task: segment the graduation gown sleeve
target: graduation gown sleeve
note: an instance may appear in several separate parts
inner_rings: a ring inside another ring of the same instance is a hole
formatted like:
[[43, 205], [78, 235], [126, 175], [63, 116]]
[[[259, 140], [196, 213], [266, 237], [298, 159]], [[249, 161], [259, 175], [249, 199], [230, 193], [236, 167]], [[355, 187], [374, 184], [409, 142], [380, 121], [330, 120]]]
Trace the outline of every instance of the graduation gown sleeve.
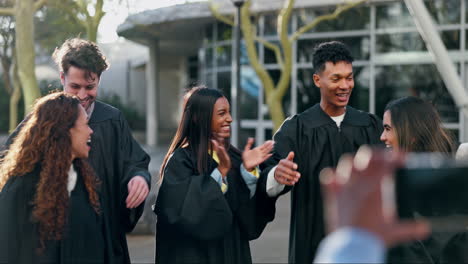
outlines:
[[32, 207], [29, 202], [34, 198], [35, 182], [31, 181], [32, 179], [25, 177], [16, 177], [9, 180], [0, 194], [0, 227], [0, 263], [19, 264], [34, 263], [35, 256], [34, 249], [38, 246], [37, 239], [36, 230], [30, 221]]
[[151, 177], [148, 170], [148, 166], [151, 158], [142, 149], [132, 136], [131, 131], [126, 120], [123, 117], [121, 113], [119, 116], [120, 138], [119, 136], [120, 144], [119, 143], [123, 166], [123, 172], [120, 180], [120, 184], [122, 192], [121, 206], [123, 209], [124, 215], [122, 218], [123, 224], [126, 228], [126, 232], [130, 232], [136, 225], [143, 212], [145, 201], [141, 205], [134, 209], [126, 209], [126, 199], [128, 195], [128, 184], [131, 179], [136, 176], [142, 176], [146, 181], [149, 189], [151, 186]]
[[164, 178], [158, 194], [158, 198], [155, 207], [155, 212], [158, 217], [158, 223], [171, 225], [173, 229], [180, 229], [182, 232], [200, 240], [210, 240], [221, 238], [231, 226], [232, 222], [232, 212], [218, 184], [209, 174], [198, 174], [195, 169], [193, 159], [190, 158], [188, 150], [182, 149], [177, 149], [169, 160], [164, 173]]

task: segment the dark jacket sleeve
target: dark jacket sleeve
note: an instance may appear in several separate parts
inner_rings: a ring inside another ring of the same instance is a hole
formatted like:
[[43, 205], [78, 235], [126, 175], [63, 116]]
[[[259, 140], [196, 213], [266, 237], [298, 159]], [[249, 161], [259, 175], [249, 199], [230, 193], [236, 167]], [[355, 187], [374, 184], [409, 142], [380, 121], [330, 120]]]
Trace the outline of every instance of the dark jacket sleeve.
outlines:
[[149, 155], [145, 152], [132, 136], [131, 131], [126, 120], [120, 112], [119, 120], [120, 126], [120, 147], [119, 151], [122, 153], [123, 171], [122, 177], [120, 180], [121, 189], [123, 193], [121, 202], [124, 214], [122, 217], [124, 226], [127, 232], [133, 230], [143, 212], [145, 201], [136, 208], [132, 209], [126, 208], [126, 199], [128, 195], [128, 184], [131, 179], [136, 176], [142, 176], [146, 181], [150, 189], [151, 185], [151, 176], [148, 170], [150, 159]]
[[155, 212], [161, 225], [165, 225], [169, 228], [174, 229], [201, 240], [209, 240], [221, 238], [231, 227], [233, 215], [227, 202], [219, 186], [209, 174], [196, 174], [192, 161], [186, 152], [181, 149], [177, 149], [169, 160], [165, 169], [163, 181], [159, 190], [158, 198], [155, 207]]
[[34, 263], [35, 259], [35, 251], [38, 244], [38, 235], [34, 225], [31, 221], [31, 213], [32, 207], [31, 202], [34, 196], [35, 190], [35, 182], [30, 179], [33, 177], [24, 176], [11, 178], [0, 193], [0, 263], [19, 264]]
[[259, 238], [268, 223], [274, 219], [276, 210], [275, 204], [278, 197], [268, 197], [264, 191], [262, 192], [258, 190], [263, 187], [261, 186], [257, 185], [257, 190], [255, 195], [251, 198], [249, 202], [239, 207], [238, 211], [236, 213], [238, 216], [239, 221], [242, 228], [249, 240], [253, 240]]

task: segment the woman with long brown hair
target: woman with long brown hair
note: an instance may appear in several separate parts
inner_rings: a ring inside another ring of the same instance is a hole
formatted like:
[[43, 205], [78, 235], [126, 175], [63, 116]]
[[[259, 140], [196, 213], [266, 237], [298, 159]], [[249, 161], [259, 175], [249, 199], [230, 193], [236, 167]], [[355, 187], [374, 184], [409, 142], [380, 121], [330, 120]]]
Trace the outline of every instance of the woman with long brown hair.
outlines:
[[[443, 156], [453, 157], [455, 149], [453, 140], [450, 134], [444, 129], [438, 112], [432, 104], [416, 97], [409, 96], [394, 100], [388, 103], [385, 109], [383, 120], [384, 131], [381, 136], [381, 140], [385, 143], [387, 147], [400, 152], [431, 152], [438, 153]], [[466, 233], [435, 232], [423, 241], [417, 241], [400, 245], [390, 250], [388, 254], [388, 263], [466, 263], [468, 259], [467, 249], [464, 245], [468, 245], [468, 237]], [[415, 215], [422, 215], [418, 212], [414, 212]]]
[[381, 136], [381, 140], [385, 143], [387, 147], [398, 151], [409, 152], [434, 152], [445, 153], [449, 155], [453, 155], [454, 147], [452, 138], [442, 126], [440, 117], [436, 109], [428, 102], [416, 97], [409, 96], [394, 100], [388, 103], [384, 111], [383, 122], [384, 130]]
[[104, 263], [104, 239], [100, 226], [98, 183], [93, 171], [86, 159], [90, 149], [89, 144], [92, 132], [88, 125], [86, 112], [76, 97], [62, 92], [58, 92], [45, 96], [37, 101], [16, 138], [5, 155], [0, 164], [0, 263], [24, 264], [37, 263]]
[[249, 245], [249, 241], [258, 237], [267, 223], [274, 218], [274, 198], [267, 197], [265, 188], [257, 187], [259, 172], [257, 166], [271, 156], [273, 142], [269, 141], [252, 149], [253, 139], [249, 140], [242, 152], [229, 143], [231, 132], [230, 125], [232, 121], [229, 102], [219, 90], [202, 87], [197, 87], [190, 91], [191, 95], [185, 100], [183, 113], [178, 129], [161, 167], [161, 184], [154, 210], [158, 217], [156, 229], [156, 264], [180, 264], [191, 263], [216, 264], [220, 263], [243, 264], [252, 263]]

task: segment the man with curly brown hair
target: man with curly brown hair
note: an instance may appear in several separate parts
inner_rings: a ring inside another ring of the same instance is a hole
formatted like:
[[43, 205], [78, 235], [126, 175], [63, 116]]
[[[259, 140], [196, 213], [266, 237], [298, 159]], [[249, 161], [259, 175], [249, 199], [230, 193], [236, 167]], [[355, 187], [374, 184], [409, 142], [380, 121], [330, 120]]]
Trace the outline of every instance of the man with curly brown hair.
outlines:
[[[107, 104], [96, 100], [101, 74], [108, 68], [109, 64], [97, 45], [89, 41], [77, 38], [65, 40], [60, 48], [56, 49], [52, 56], [60, 70], [60, 78], [65, 92], [75, 95], [80, 99], [80, 103], [85, 109], [89, 118], [89, 125], [94, 132], [91, 138], [89, 160], [102, 184], [99, 191], [101, 210], [102, 230], [105, 242], [103, 249], [105, 253], [105, 263], [130, 263], [127, 243], [125, 233], [132, 231], [143, 212], [144, 202], [149, 192], [150, 182], [150, 175], [148, 168], [150, 158], [133, 138], [128, 124], [123, 115], [119, 110]], [[10, 137], [5, 145], [9, 145], [13, 136]]]

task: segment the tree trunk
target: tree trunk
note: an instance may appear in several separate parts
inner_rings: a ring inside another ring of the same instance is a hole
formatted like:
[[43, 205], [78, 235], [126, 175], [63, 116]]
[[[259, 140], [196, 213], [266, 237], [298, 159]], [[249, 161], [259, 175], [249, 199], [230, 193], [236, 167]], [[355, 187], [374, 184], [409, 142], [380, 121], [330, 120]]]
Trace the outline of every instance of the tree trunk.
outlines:
[[282, 97], [276, 96], [278, 94], [275, 93], [271, 94], [267, 94], [267, 103], [273, 124], [274, 130], [273, 132], [276, 132], [283, 122], [285, 118], [285, 117], [282, 104]]
[[21, 87], [19, 78], [18, 73], [18, 69], [17, 64], [14, 64], [13, 69], [13, 85], [12, 83], [13, 92], [10, 97], [10, 104], [9, 108], [10, 112], [9, 121], [9, 133], [12, 133], [17, 126], [18, 122], [18, 104], [20, 100], [21, 96]]
[[92, 20], [91, 21], [87, 21], [86, 25], [86, 29], [88, 38], [88, 40], [93, 42], [96, 43], [97, 41], [97, 34], [98, 28]]
[[16, 11], [15, 15], [16, 21], [16, 52], [18, 67], [18, 74], [20, 81], [20, 85], [23, 90], [25, 107], [25, 115], [29, 112], [35, 100], [40, 97], [40, 93], [35, 72], [35, 60], [34, 37], [34, 25], [33, 21], [35, 12], [33, 0], [16, 0]]

